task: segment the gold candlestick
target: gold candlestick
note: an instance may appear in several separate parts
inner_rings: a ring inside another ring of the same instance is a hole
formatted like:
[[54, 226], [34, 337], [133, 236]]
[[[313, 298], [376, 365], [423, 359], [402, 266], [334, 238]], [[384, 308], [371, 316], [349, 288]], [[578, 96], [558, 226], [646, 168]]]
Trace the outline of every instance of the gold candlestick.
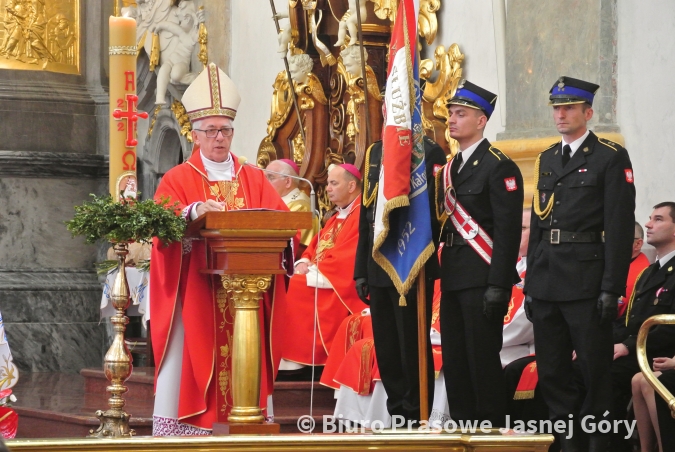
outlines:
[[113, 343], [107, 352], [104, 359], [104, 372], [111, 384], [106, 388], [111, 397], [107, 400], [110, 408], [104, 412], [99, 410], [95, 413], [101, 423], [96, 431], [90, 430], [90, 437], [107, 438], [132, 437], [136, 432], [129, 428], [130, 415], [124, 412], [125, 401], [122, 396], [128, 390], [124, 384], [132, 372], [132, 357], [126, 345], [124, 338], [125, 327], [128, 322], [125, 312], [130, 302], [130, 293], [125, 271], [125, 262], [128, 251], [128, 242], [119, 242], [112, 245], [118, 260], [118, 273], [113, 284], [111, 296], [112, 304], [116, 311], [115, 315], [110, 318], [114, 331]]

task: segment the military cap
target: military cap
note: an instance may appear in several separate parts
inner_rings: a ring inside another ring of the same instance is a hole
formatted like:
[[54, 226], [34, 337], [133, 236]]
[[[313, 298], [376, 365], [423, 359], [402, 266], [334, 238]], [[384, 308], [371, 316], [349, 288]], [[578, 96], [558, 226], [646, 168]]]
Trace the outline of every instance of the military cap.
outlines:
[[463, 105], [472, 108], [482, 110], [489, 119], [494, 110], [497, 97], [497, 95], [486, 90], [466, 80], [461, 80], [455, 93], [448, 103], [448, 105]]
[[561, 76], [556, 82], [550, 90], [550, 100], [549, 105], [566, 105], [586, 103], [592, 105], [595, 94], [599, 88], [599, 85], [566, 76]]

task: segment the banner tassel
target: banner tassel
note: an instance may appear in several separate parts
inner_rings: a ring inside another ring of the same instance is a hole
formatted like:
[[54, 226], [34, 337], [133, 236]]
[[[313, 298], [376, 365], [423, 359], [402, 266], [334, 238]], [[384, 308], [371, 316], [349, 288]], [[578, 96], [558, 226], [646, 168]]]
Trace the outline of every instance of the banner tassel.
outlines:
[[407, 304], [406, 299], [404, 295], [400, 295], [399, 302], [399, 306], [403, 307], [407, 306]]

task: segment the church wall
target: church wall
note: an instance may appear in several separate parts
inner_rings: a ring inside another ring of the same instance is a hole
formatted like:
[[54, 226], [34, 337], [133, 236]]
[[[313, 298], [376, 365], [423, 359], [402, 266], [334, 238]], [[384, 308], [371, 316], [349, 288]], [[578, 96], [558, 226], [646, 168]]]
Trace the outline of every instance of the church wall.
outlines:
[[74, 213], [73, 206], [87, 200], [89, 193], [105, 192], [106, 175], [107, 96], [103, 88], [102, 55], [107, 54], [102, 41], [102, 2], [80, 0], [80, 75], [75, 75], [38, 70], [0, 69], [0, 135], [3, 141], [0, 156], [0, 244], [0, 309], [15, 362], [20, 370], [78, 372], [81, 368], [101, 365], [105, 326], [98, 324], [98, 307], [101, 295], [101, 286], [92, 265], [96, 259], [97, 249], [80, 239], [72, 240], [64, 224]]
[[675, 200], [675, 192], [672, 187], [673, 173], [675, 166], [675, 154], [672, 149], [675, 138], [673, 98], [675, 65], [675, 43], [672, 33], [675, 28], [675, 3], [668, 0], [651, 0], [640, 2], [618, 2], [618, 92], [617, 113], [622, 133], [634, 167], [637, 195], [636, 220], [644, 225], [655, 203]]
[[498, 133], [503, 131], [501, 108], [501, 103], [506, 102], [506, 94], [499, 91], [492, 7], [492, 1], [458, 0], [441, 0], [441, 8], [438, 13], [439, 30], [435, 42], [430, 46], [425, 45], [424, 58], [433, 58], [433, 52], [438, 45], [443, 45], [447, 49], [452, 43], [457, 43], [465, 57], [463, 66], [463, 77], [472, 82], [498, 95], [498, 99], [495, 110], [486, 127], [485, 134], [489, 141], [494, 141]]
[[[284, 69], [284, 63], [276, 51], [278, 46], [276, 31], [269, 0], [250, 0], [245, 2], [231, 2], [232, 52], [229, 68], [225, 69], [239, 89], [242, 99], [235, 123], [235, 132], [232, 148], [236, 154], [246, 156], [251, 162], [255, 162], [259, 144], [265, 136], [273, 90], [272, 85], [278, 72]], [[278, 12], [287, 11], [287, 1], [274, 0]], [[281, 21], [288, 24], [288, 18]]]

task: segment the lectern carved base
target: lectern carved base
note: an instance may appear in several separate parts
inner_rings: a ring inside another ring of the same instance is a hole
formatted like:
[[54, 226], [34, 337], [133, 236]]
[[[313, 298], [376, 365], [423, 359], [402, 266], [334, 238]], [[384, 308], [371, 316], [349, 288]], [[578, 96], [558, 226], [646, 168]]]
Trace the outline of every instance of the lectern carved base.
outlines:
[[271, 282], [271, 276], [265, 275], [226, 274], [221, 276], [221, 281], [224, 289], [231, 295], [235, 307], [232, 355], [232, 394], [233, 406], [228, 417], [228, 423], [249, 424], [262, 424], [264, 420], [260, 406], [261, 365], [261, 339], [259, 317], [260, 302], [265, 292], [269, 289]]

